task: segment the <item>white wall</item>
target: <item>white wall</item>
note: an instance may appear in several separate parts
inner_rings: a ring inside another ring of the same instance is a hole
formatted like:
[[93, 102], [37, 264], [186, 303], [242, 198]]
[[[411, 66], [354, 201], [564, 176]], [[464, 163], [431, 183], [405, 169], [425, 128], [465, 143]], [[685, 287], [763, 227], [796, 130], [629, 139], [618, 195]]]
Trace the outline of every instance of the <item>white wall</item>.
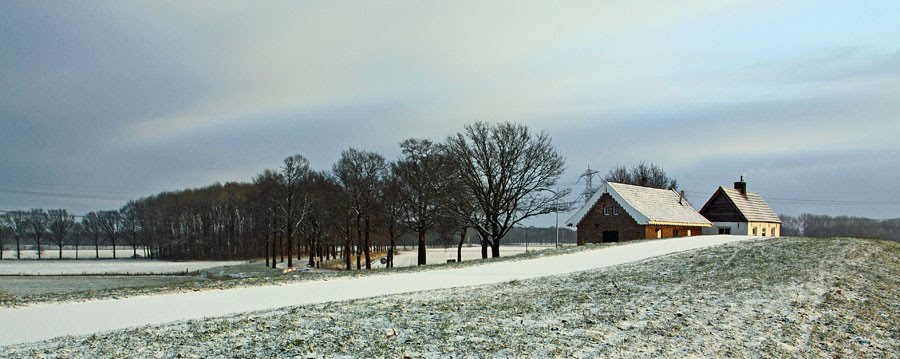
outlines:
[[[731, 234], [736, 235], [750, 235], [763, 236], [763, 229], [765, 229], [765, 236], [770, 237], [775, 237], [780, 236], [780, 224], [764, 222], [713, 222], [713, 226], [708, 228], [703, 228], [703, 235], [711, 235], [718, 234], [719, 228], [731, 228]], [[756, 231], [754, 234], [754, 228]]]

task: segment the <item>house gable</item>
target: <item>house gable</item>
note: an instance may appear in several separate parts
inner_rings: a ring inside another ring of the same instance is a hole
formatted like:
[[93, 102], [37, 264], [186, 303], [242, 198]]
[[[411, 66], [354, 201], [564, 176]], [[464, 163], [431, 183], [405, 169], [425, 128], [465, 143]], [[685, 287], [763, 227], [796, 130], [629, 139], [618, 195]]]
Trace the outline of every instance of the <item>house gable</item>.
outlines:
[[725, 192], [723, 187], [719, 187], [713, 195], [701, 209], [699, 213], [712, 222], [747, 222], [746, 218], [731, 199]]
[[600, 195], [596, 202], [585, 215], [577, 224], [577, 241], [579, 245], [587, 243], [599, 243], [603, 242], [604, 231], [610, 234], [614, 233], [616, 240], [621, 241], [639, 239], [645, 238], [645, 226], [640, 224], [625, 210], [624, 206], [608, 193], [605, 193]]
[[714, 222], [752, 222], [781, 223], [780, 219], [762, 197], [757, 193], [719, 187], [717, 190], [700, 211], [701, 215]]

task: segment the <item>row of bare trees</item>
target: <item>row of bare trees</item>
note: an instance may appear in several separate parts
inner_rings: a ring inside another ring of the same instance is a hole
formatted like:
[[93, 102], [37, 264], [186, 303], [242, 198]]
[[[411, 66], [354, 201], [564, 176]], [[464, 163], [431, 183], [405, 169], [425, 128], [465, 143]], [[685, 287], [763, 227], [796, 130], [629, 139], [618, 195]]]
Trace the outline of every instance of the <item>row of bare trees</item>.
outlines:
[[781, 215], [782, 225], [781, 234], [787, 236], [830, 237], [844, 236], [849, 237], [874, 238], [900, 241], [900, 218], [894, 219], [874, 219], [861, 217], [820, 215], [804, 213], [798, 216]]
[[87, 213], [78, 224], [71, 215], [54, 210], [42, 215], [14, 212], [5, 214], [3, 222], [17, 243], [28, 230], [38, 243], [46, 232], [62, 248], [68, 238], [85, 238], [98, 248], [101, 242], [117, 245], [126, 240], [137, 257], [139, 247], [144, 256], [164, 259], [187, 260], [241, 259], [265, 257], [267, 266], [286, 260], [289, 268], [305, 254], [311, 267], [325, 261], [341, 258], [346, 269], [351, 269], [354, 256], [357, 269], [372, 267], [372, 250], [386, 251], [385, 265], [392, 267], [397, 239], [406, 234], [415, 234], [419, 249], [418, 264], [426, 264], [425, 248], [429, 232], [458, 233], [460, 250], [470, 230], [480, 236], [483, 256], [499, 256], [502, 240], [514, 226], [533, 216], [563, 209], [553, 207], [566, 192], [540, 191], [554, 186], [564, 170], [564, 160], [554, 147], [549, 136], [544, 132], [534, 133], [521, 124], [476, 122], [441, 142], [424, 139], [408, 139], [399, 143], [403, 154], [394, 161], [388, 161], [378, 153], [352, 148], [343, 151], [339, 160], [328, 170], [318, 171], [311, 169], [308, 160], [300, 154], [287, 157], [279, 168], [265, 170], [250, 183], [215, 184], [204, 188], [166, 192], [129, 202], [122, 209]]
[[[63, 259], [63, 247], [70, 245], [76, 247], [76, 259], [78, 248], [82, 245], [81, 241], [85, 239], [92, 239], [95, 247], [96, 258], [100, 258], [99, 247], [108, 243], [114, 246], [117, 239], [123, 231], [123, 218], [118, 210], [91, 212], [84, 216], [80, 222], [76, 220], [76, 216], [70, 213], [65, 209], [57, 209], [45, 210], [38, 208], [25, 211], [8, 211], [0, 215], [0, 245], [0, 260], [4, 256], [3, 250], [8, 240], [15, 243], [15, 257], [21, 260], [21, 255], [26, 242], [33, 243], [38, 259], [43, 259], [43, 247], [48, 239], [58, 250], [58, 258]], [[115, 257], [115, 247], [113, 251]]]

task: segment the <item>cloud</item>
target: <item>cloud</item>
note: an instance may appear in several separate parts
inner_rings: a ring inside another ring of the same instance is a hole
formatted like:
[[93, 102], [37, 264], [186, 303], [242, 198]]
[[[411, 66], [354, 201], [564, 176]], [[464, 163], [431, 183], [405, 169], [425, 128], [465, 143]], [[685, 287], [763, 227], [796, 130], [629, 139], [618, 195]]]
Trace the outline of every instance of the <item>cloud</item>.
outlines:
[[114, 185], [133, 182], [146, 187], [192, 187], [223, 180], [246, 180], [262, 168], [276, 166], [283, 157], [296, 153], [307, 155], [317, 168], [328, 168], [344, 148], [352, 146], [379, 151], [392, 158], [401, 139], [416, 136], [440, 140], [473, 121], [516, 121], [551, 133], [575, 174], [589, 164], [601, 170], [618, 163], [655, 160], [674, 171], [687, 172], [689, 181], [706, 182], [692, 173], [698, 163], [728, 164], [728, 172], [758, 170], [763, 162], [784, 169], [787, 158], [897, 151], [900, 77], [897, 42], [889, 36], [898, 27], [883, 4], [822, 6], [818, 3], [734, 2], [543, 2], [282, 2], [181, 3], [127, 2], [66, 4], [0, 3], [0, 138], [0, 173], [27, 182], [44, 176], [70, 182]]

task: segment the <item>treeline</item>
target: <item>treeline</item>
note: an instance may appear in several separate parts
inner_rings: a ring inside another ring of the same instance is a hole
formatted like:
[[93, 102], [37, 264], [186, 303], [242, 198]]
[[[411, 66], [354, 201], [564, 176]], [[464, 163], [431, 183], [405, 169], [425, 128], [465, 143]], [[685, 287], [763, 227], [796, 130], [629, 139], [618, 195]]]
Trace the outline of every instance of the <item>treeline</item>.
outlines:
[[476, 233], [482, 247], [482, 257], [499, 256], [502, 240], [524, 220], [536, 215], [567, 210], [567, 204], [556, 204], [568, 193], [551, 191], [564, 169], [564, 161], [545, 132], [534, 133], [524, 125], [509, 123], [492, 124], [477, 122], [440, 142], [424, 139], [407, 139], [400, 143], [402, 156], [390, 162], [378, 153], [352, 148], [343, 151], [339, 160], [328, 169], [317, 170], [310, 168], [308, 160], [300, 154], [287, 157], [279, 168], [263, 170], [251, 183], [216, 184], [203, 188], [166, 192], [132, 201], [120, 209], [86, 213], [79, 222], [64, 210], [13, 211], [2, 214], [2, 240], [16, 243], [17, 255], [23, 239], [30, 237], [39, 245], [43, 239], [58, 245], [61, 258], [63, 246], [85, 241], [98, 247], [102, 243], [131, 246], [135, 255], [171, 260], [208, 260], [265, 258], [268, 267], [286, 259], [288, 267], [293, 267], [295, 258], [314, 266], [324, 261], [340, 259], [349, 271], [355, 258], [357, 269], [371, 267], [371, 251], [387, 252], [387, 266], [392, 266], [394, 248], [403, 236], [414, 235], [419, 249], [419, 264], [425, 264], [426, 240], [455, 243], [460, 249], [470, 233]]
[[837, 236], [846, 237], [873, 238], [900, 241], [900, 218], [880, 220], [861, 217], [820, 215], [804, 213], [797, 217], [782, 215], [782, 235], [791, 236], [826, 237], [833, 237]]

